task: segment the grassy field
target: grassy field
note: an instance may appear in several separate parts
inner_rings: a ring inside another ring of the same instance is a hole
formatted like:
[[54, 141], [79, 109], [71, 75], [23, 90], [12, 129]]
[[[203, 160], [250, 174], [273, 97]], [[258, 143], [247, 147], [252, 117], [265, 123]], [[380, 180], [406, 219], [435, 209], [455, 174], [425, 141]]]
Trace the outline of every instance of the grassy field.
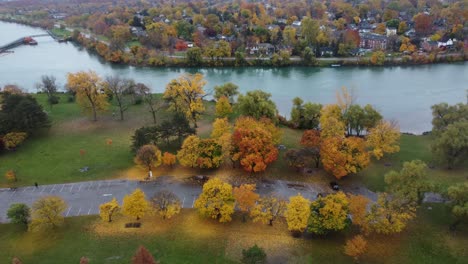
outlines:
[[[14, 256], [20, 257], [24, 263], [51, 264], [76, 263], [81, 256], [89, 257], [91, 263], [128, 263], [139, 245], [143, 245], [162, 263], [237, 263], [241, 257], [241, 250], [256, 244], [264, 248], [271, 263], [351, 263], [351, 259], [342, 253], [345, 240], [355, 234], [352, 230], [341, 233], [331, 234], [325, 237], [313, 237], [293, 238], [287, 230], [286, 224], [281, 220], [272, 226], [242, 221], [240, 215], [236, 215], [231, 223], [223, 224], [201, 218], [193, 209], [187, 209], [173, 219], [164, 221], [153, 216], [142, 219], [142, 229], [132, 230], [123, 228], [124, 223], [130, 220], [123, 217], [117, 218], [113, 224], [103, 223], [95, 216], [66, 218], [66, 225], [54, 232], [44, 235], [27, 232], [23, 228], [10, 224], [0, 225], [0, 263], [6, 263]], [[392, 236], [373, 236], [368, 238], [369, 250], [363, 257], [360, 263], [465, 263], [468, 256], [465, 246], [468, 242], [468, 228], [462, 225], [457, 232], [447, 231], [451, 219], [443, 216], [447, 215], [445, 205], [432, 205], [432, 211], [421, 207], [418, 219], [411, 224], [404, 234]]]
[[[131, 137], [136, 129], [144, 125], [152, 124], [151, 116], [144, 105], [133, 105], [125, 114], [126, 118], [123, 122], [118, 120], [117, 108], [113, 106], [110, 110], [100, 115], [98, 122], [92, 122], [89, 117], [81, 112], [77, 104], [67, 102], [67, 95], [62, 95], [59, 104], [52, 107], [46, 104], [46, 96], [39, 93], [36, 97], [50, 115], [52, 122], [52, 126], [48, 134], [30, 139], [15, 151], [0, 156], [0, 175], [4, 175], [7, 170], [12, 169], [16, 171], [19, 179], [18, 185], [44, 184], [113, 178], [133, 178], [144, 177], [144, 172], [138, 170], [133, 163], [133, 155], [130, 151]], [[421, 159], [434, 168], [428, 170], [429, 178], [442, 190], [452, 184], [466, 180], [468, 176], [468, 164], [457, 169], [447, 170], [434, 163], [430, 150], [431, 136], [423, 136], [401, 135], [401, 152], [386, 156], [380, 161], [373, 160], [369, 167], [356, 175], [351, 175], [341, 180], [343, 184], [362, 184], [375, 191], [385, 191], [384, 174], [391, 170], [399, 170], [404, 162], [416, 159]], [[311, 175], [299, 173], [288, 167], [284, 159], [280, 158], [259, 176], [269, 178], [307, 181], [311, 182], [328, 181], [333, 178], [321, 170], [317, 170]], [[202, 137], [209, 137], [211, 130], [211, 124], [214, 120], [214, 103], [206, 102], [207, 112], [199, 123], [198, 135]], [[289, 148], [299, 147], [302, 131], [288, 128], [282, 128], [283, 132], [282, 144]], [[225, 168], [203, 172], [211, 175], [219, 173], [225, 174], [248, 175], [240, 169], [233, 171], [228, 164]], [[177, 174], [182, 168], [176, 166], [175, 170], [161, 170], [164, 174]], [[158, 114], [160, 121], [169, 117], [169, 113], [163, 111]], [[177, 147], [171, 146], [160, 146], [165, 150], [175, 152]], [[6, 186], [5, 178], [0, 177], [0, 186]], [[82, 167], [90, 167], [88, 172], [79, 172]], [[285, 151], [281, 151], [280, 155], [284, 155]], [[112, 144], [107, 143], [112, 140]]]

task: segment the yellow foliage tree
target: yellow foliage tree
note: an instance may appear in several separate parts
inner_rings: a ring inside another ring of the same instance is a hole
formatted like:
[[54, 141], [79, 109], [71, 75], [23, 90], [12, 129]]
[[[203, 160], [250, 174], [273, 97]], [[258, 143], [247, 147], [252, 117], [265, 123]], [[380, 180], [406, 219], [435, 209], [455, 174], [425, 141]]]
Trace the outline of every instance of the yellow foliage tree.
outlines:
[[369, 133], [366, 138], [367, 145], [373, 150], [371, 152], [375, 157], [378, 160], [384, 156], [384, 153], [395, 153], [400, 150], [399, 143], [400, 136], [400, 132], [397, 126], [391, 122], [385, 121], [381, 121], [375, 127], [370, 129]]
[[17, 181], [17, 177], [15, 171], [13, 170], [8, 170], [5, 174], [5, 180], [6, 178], [7, 182], [12, 183]]
[[349, 202], [346, 196], [343, 192], [339, 192], [334, 194], [330, 194], [324, 197], [321, 197], [311, 203], [310, 210], [311, 214], [308, 220], [308, 231], [313, 233], [322, 235], [327, 233], [330, 231], [338, 231], [343, 229], [347, 226], [347, 222], [348, 208]]
[[197, 121], [200, 116], [205, 110], [203, 102], [203, 98], [205, 94], [203, 87], [206, 83], [202, 74], [197, 74], [192, 75], [190, 74], [185, 74], [176, 79], [172, 80], [166, 87], [163, 98], [169, 101], [171, 110], [185, 114], [186, 118], [194, 123], [194, 127], [197, 128]]
[[182, 206], [179, 198], [172, 192], [167, 190], [163, 190], [155, 194], [151, 200], [153, 207], [158, 214], [164, 219], [169, 219], [180, 212]]
[[235, 187], [233, 190], [233, 195], [241, 212], [243, 212], [243, 219], [245, 222], [245, 215], [252, 209], [256, 202], [259, 198], [259, 194], [255, 193], [256, 185], [254, 184], [244, 184], [239, 187]]
[[216, 110], [215, 115], [218, 117], [223, 118], [229, 116], [232, 112], [232, 107], [230, 103], [228, 98], [225, 96], [223, 96], [217, 101], [215, 109]]
[[27, 137], [27, 133], [23, 132], [9, 132], [11, 133], [7, 133], [3, 138], [3, 142], [5, 146], [6, 149], [14, 149], [22, 143]]
[[200, 138], [194, 135], [191, 135], [185, 139], [180, 150], [179, 150], [177, 154], [177, 158], [182, 166], [190, 167], [194, 168], [197, 167], [197, 163], [200, 151], [199, 146], [200, 142]]
[[128, 195], [127, 195], [123, 198], [122, 213], [127, 216], [131, 217], [135, 217], [137, 221], [138, 220], [142, 217], [149, 212], [150, 206], [148, 202], [145, 198], [145, 194], [144, 193], [141, 189], [137, 188], [132, 194]]
[[320, 122], [321, 130], [321, 136], [323, 139], [331, 137], [344, 137], [345, 133], [345, 125], [342, 119], [342, 111], [341, 106], [334, 104], [324, 106], [321, 110]]
[[31, 222], [29, 226], [29, 230], [34, 232], [37, 231], [43, 231], [47, 230], [54, 229], [62, 225], [64, 221], [63, 213], [67, 207], [67, 205], [63, 199], [57, 196], [48, 196], [38, 199], [32, 206]]
[[292, 231], [293, 233], [298, 234], [303, 233], [307, 226], [310, 213], [310, 201], [306, 199], [299, 194], [290, 198], [285, 215], [288, 226], [288, 230]]
[[162, 161], [164, 165], [172, 167], [176, 162], [176, 156], [173, 154], [168, 152], [164, 152], [162, 159]]
[[346, 242], [344, 249], [344, 253], [349, 256], [354, 258], [355, 261], [358, 261], [360, 256], [366, 252], [367, 246], [367, 242], [362, 235], [356, 235], [356, 236]]
[[234, 212], [234, 198], [232, 192], [232, 186], [229, 184], [224, 182], [217, 178], [214, 178], [207, 181], [203, 186], [203, 190], [199, 197], [195, 200], [194, 207], [197, 208], [201, 215], [215, 219], [221, 222], [228, 222], [232, 220], [231, 216]]
[[100, 208], [100, 216], [102, 220], [106, 222], [110, 222], [112, 221], [112, 217], [119, 211], [120, 207], [118, 201], [114, 197], [111, 201], [101, 204], [99, 208]]
[[216, 140], [223, 136], [223, 135], [227, 133], [230, 134], [232, 128], [227, 118], [216, 118], [214, 122], [213, 123], [213, 129], [210, 136], [211, 138]]
[[250, 218], [251, 216], [254, 222], [263, 222], [261, 223], [272, 225], [275, 220], [279, 217], [284, 215], [287, 207], [287, 201], [275, 196], [271, 195], [269, 196], [263, 197], [259, 199], [255, 206], [251, 209], [250, 214]]
[[76, 93], [77, 101], [84, 110], [88, 111], [89, 109], [92, 113], [94, 121], [97, 121], [97, 112], [107, 110], [109, 105], [102, 81], [98, 75], [93, 71], [85, 72], [81, 71], [74, 74], [70, 72], [67, 76], [67, 86], [72, 92]]

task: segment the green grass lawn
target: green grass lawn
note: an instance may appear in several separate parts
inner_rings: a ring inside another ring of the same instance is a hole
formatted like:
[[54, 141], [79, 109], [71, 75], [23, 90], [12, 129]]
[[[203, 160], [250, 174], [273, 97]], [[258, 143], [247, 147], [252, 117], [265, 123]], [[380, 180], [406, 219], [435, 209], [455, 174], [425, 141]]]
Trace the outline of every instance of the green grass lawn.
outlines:
[[61, 38], [63, 38], [70, 37], [72, 33], [73, 32], [67, 31], [69, 30], [54, 27], [54, 28], [51, 29], [51, 32], [57, 36]]
[[[240, 259], [242, 250], [256, 244], [264, 248], [271, 263], [352, 263], [351, 259], [343, 254], [343, 246], [346, 240], [356, 234], [352, 229], [323, 237], [308, 236], [301, 238], [293, 238], [287, 230], [286, 224], [282, 221], [277, 222], [272, 226], [242, 221], [240, 215], [235, 215], [233, 222], [224, 224], [201, 218], [193, 209], [187, 209], [173, 219], [164, 221], [153, 217], [142, 219], [143, 226], [141, 230], [125, 230], [121, 227], [128, 219], [118, 219], [112, 224], [103, 223], [95, 216], [66, 218], [66, 224], [57, 230], [44, 235], [27, 232], [23, 228], [10, 224], [0, 224], [0, 263], [8, 263], [13, 256], [19, 256], [24, 263], [51, 264], [76, 263], [82, 255], [88, 257], [91, 263], [128, 263], [139, 245], [143, 245], [162, 263], [235, 263]], [[427, 205], [419, 210], [419, 215], [402, 234], [387, 236], [372, 236], [367, 238], [369, 246], [368, 250], [359, 263], [419, 263], [423, 264], [438, 263], [465, 263], [468, 256], [465, 246], [468, 242], [468, 226], [462, 224], [456, 232], [447, 230], [451, 220], [448, 216], [448, 209], [443, 204], [436, 204], [428, 211]]]

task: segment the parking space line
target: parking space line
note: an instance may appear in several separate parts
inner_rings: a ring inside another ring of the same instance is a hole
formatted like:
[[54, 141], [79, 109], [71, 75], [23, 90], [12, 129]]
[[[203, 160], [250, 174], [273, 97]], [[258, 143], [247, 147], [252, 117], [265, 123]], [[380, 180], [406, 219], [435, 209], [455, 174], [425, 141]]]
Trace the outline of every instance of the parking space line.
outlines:
[[36, 187], [34, 188], [33, 186], [32, 191], [32, 192], [36, 192], [34, 191], [38, 188]]
[[25, 187], [22, 192], [24, 192], [30, 187]]
[[70, 192], [72, 192], [74, 184], [71, 184]]
[[55, 185], [56, 187], [55, 183], [54, 185], [50, 191], [51, 192], [55, 190]]
[[91, 206], [88, 211], [87, 215], [89, 215], [91, 211], [92, 207], [93, 206]]
[[16, 188], [10, 196], [11, 198], [16, 192]]
[[67, 210], [66, 216], [68, 216], [72, 208], [72, 206], [70, 206], [68, 212]]
[[66, 184], [63, 184], [61, 190], [60, 188], [60, 192], [62, 192], [65, 185]]
[[80, 192], [82, 185], [81, 183], [78, 190], [78, 192]]
[[192, 209], [194, 207], [195, 197], [193, 198]]
[[42, 193], [47, 187], [45, 185], [44, 187], [41, 191], [40, 193]]
[[81, 211], [81, 207], [80, 207], [78, 212], [77, 215], [78, 216], [79, 216]]

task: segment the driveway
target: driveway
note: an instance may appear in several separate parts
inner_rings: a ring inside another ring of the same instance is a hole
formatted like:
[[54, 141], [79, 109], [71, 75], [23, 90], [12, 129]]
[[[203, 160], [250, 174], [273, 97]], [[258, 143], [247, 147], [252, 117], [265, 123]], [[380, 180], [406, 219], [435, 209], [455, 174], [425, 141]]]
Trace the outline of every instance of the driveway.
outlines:
[[[99, 205], [109, 201], [114, 197], [121, 203], [124, 196], [132, 192], [137, 188], [141, 189], [146, 193], [147, 200], [157, 192], [164, 189], [174, 192], [180, 199], [184, 208], [192, 208], [195, 200], [201, 192], [202, 188], [201, 184], [191, 180], [179, 180], [171, 176], [160, 176], [155, 181], [143, 182], [128, 180], [115, 180], [93, 181], [61, 184], [47, 185], [42, 185], [37, 188], [33, 186], [17, 188], [16, 190], [4, 189], [0, 189], [0, 222], [9, 222], [5, 214], [12, 203], [24, 203], [31, 206], [34, 201], [41, 197], [53, 195], [62, 197], [67, 203], [68, 207], [64, 213], [64, 216], [93, 215], [99, 214]], [[299, 193], [310, 200], [315, 200], [318, 193], [325, 194], [332, 192], [329, 186], [325, 184], [316, 184], [276, 180], [261, 180], [257, 185], [257, 192], [261, 195], [265, 195], [273, 193], [286, 199]], [[343, 191], [355, 194], [362, 194], [375, 201], [377, 197], [376, 193], [362, 187], [345, 187]]]

